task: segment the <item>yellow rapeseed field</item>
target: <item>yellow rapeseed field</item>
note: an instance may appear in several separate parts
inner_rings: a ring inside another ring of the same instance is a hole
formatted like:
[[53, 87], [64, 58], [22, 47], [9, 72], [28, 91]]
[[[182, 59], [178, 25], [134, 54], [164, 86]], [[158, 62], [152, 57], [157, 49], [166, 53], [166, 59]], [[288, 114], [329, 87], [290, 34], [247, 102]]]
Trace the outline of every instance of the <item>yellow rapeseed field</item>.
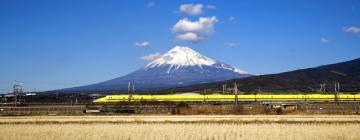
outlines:
[[337, 140], [341, 139], [346, 140], [360, 140], [360, 125], [358, 116], [283, 116], [235, 116], [230, 116], [59, 116], [5, 117], [0, 117], [0, 140], [105, 140], [109, 139], [124, 140], [243, 140]]

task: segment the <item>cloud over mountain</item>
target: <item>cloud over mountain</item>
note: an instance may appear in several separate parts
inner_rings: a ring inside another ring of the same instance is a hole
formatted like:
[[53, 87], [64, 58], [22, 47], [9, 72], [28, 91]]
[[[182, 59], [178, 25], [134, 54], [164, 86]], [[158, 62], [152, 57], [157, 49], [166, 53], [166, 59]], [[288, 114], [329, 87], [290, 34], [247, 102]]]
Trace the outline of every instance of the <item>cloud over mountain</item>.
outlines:
[[203, 12], [203, 7], [205, 7], [201, 4], [182, 4], [179, 8], [180, 12], [184, 13], [188, 15], [194, 16], [199, 15]]
[[323, 37], [321, 39], [320, 37], [320, 42], [323, 43], [328, 43], [329, 41], [329, 40]]
[[360, 33], [360, 27], [350, 26], [352, 27], [346, 27], [342, 29], [346, 32], [353, 33]]
[[216, 17], [214, 16], [210, 17], [201, 17], [196, 21], [190, 21], [189, 19], [185, 18], [184, 18], [180, 20], [173, 26], [171, 30], [175, 33], [179, 33], [176, 38], [180, 40], [193, 42], [197, 42], [205, 39], [209, 37], [213, 34], [215, 29], [215, 25], [218, 21]]
[[152, 61], [160, 57], [161, 57], [162, 54], [157, 52], [152, 54], [151, 54], [140, 57], [140, 59], [147, 61]]
[[150, 42], [149, 41], [145, 41], [143, 42], [135, 42], [134, 45], [138, 47], [141, 47], [146, 48], [150, 46]]

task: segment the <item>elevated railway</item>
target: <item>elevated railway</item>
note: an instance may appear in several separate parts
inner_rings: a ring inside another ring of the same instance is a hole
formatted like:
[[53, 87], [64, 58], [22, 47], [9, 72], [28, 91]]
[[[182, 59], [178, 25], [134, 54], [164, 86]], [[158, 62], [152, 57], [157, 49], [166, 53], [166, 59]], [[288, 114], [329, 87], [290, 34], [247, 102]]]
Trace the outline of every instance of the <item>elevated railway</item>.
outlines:
[[143, 95], [140, 94], [136, 95], [108, 95], [104, 97], [95, 100], [92, 102], [99, 103], [124, 102], [127, 101], [137, 102], [142, 101], [158, 101], [181, 102], [234, 102], [237, 97], [238, 102], [261, 101], [326, 101], [330, 102], [339, 101], [360, 101], [360, 94], [267, 94], [245, 95], [223, 95], [219, 94], [203, 95], [189, 95], [183, 94], [161, 95]]

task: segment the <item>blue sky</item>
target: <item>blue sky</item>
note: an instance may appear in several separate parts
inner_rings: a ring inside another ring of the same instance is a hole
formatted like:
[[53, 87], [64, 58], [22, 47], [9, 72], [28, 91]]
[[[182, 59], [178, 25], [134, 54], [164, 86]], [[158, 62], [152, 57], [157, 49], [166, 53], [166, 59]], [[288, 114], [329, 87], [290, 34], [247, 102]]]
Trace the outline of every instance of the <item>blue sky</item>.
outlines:
[[[192, 48], [200, 53], [209, 57], [238, 67], [251, 73], [258, 74], [276, 73], [349, 60], [360, 57], [360, 0], [276, 0], [190, 1], [159, 0], [151, 1], [128, 0], [3, 0], [0, 3], [0, 93], [9, 92], [14, 80], [22, 82], [26, 90], [46, 90], [77, 86], [95, 83], [121, 76], [140, 68], [149, 62], [140, 58], [150, 54], [164, 53], [176, 45], [184, 45]], [[186, 18], [188, 22], [201, 25], [197, 23], [200, 17], [207, 19], [214, 18], [209, 26], [196, 30], [175, 30], [174, 25]], [[192, 33], [200, 38], [192, 36], [178, 37], [187, 33]], [[185, 4], [189, 5], [183, 9], [179, 8]]]

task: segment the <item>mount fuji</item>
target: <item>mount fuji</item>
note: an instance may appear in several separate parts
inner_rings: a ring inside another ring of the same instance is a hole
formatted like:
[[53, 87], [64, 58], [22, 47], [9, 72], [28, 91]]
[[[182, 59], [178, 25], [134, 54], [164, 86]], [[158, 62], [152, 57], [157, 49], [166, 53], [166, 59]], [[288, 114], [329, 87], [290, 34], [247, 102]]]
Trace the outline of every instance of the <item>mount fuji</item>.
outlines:
[[66, 89], [63, 90], [70, 91], [122, 91], [127, 90], [129, 82], [136, 87], [137, 90], [148, 90], [158, 88], [165, 88], [198, 84], [220, 81], [232, 79], [237, 78], [242, 78], [252, 76], [248, 72], [241, 70], [237, 68], [221, 62], [212, 59], [207, 57], [200, 54], [188, 47], [180, 46], [176, 46], [169, 51], [150, 63], [144, 67], [125, 76], [95, 84], [84, 86]]

